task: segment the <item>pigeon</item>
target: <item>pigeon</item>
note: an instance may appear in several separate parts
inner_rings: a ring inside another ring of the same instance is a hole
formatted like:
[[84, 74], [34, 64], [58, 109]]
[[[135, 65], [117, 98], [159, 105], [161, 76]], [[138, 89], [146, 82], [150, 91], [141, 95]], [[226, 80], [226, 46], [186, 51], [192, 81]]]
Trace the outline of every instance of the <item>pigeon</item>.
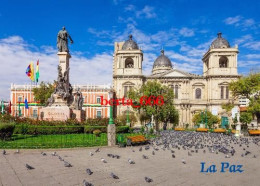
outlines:
[[91, 152], [89, 153], [90, 155], [91, 156], [95, 155]]
[[48, 155], [44, 152], [42, 152], [40, 153], [44, 156]]
[[228, 155], [226, 155], [225, 158], [230, 158], [230, 156]]
[[107, 154], [108, 157], [112, 157], [114, 155], [110, 154]]
[[59, 158], [60, 161], [64, 161], [64, 160], [60, 155]]
[[203, 150], [203, 153], [206, 153], [206, 150]]
[[86, 186], [93, 186], [93, 184], [89, 182], [87, 182], [84, 178], [83, 183], [83, 185]]
[[86, 171], [88, 175], [92, 175], [93, 173], [90, 169], [86, 169]]
[[35, 168], [27, 164], [26, 165], [27, 170], [30, 170], [35, 169]]
[[110, 174], [112, 178], [117, 179], [119, 179], [119, 177], [113, 173]]
[[6, 151], [4, 149], [2, 152], [3, 155], [6, 155]]
[[57, 154], [58, 153], [54, 152], [53, 151], [52, 156], [56, 156]]
[[152, 155], [155, 155], [155, 153], [156, 152], [152, 151]]
[[186, 164], [186, 162], [183, 158], [182, 160], [182, 163], [185, 164]]
[[188, 156], [192, 156], [193, 155], [189, 152], [188, 151]]
[[64, 162], [64, 166], [67, 167], [72, 167], [72, 166], [69, 162], [65, 161]]
[[101, 160], [103, 163], [107, 163], [107, 161], [103, 158], [101, 158]]
[[142, 147], [140, 147], [139, 151], [141, 152], [142, 151]]
[[143, 155], [143, 159], [148, 159], [148, 156]]
[[254, 155], [253, 158], [256, 158], [256, 155]]
[[99, 148], [97, 149], [96, 149], [95, 153], [96, 151], [96, 153], [101, 151], [100, 150]]
[[172, 154], [172, 158], [175, 158], [175, 156], [176, 155]]
[[120, 159], [120, 156], [119, 155], [115, 155], [113, 156], [117, 159]]
[[133, 152], [135, 152], [134, 148], [132, 151]]
[[153, 182], [153, 180], [151, 178], [147, 177], [144, 178], [146, 182], [151, 183], [149, 182]]
[[20, 152], [20, 150], [18, 148], [15, 153], [15, 154], [19, 154]]
[[129, 164], [135, 164], [135, 162], [133, 160], [129, 159], [128, 160]]

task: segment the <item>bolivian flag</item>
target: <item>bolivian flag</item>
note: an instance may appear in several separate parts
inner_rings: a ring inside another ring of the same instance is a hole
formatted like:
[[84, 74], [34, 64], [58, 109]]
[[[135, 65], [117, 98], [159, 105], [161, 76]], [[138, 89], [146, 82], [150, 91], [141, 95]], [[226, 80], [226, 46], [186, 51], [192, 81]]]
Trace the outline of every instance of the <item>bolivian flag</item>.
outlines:
[[36, 72], [36, 81], [38, 84], [39, 76], [39, 60], [37, 61]]

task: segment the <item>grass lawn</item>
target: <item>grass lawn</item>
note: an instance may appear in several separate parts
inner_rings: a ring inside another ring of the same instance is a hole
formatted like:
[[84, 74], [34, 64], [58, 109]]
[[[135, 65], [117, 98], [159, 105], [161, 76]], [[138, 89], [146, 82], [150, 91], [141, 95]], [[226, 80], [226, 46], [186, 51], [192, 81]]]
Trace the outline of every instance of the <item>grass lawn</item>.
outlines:
[[[92, 134], [74, 134], [52, 135], [20, 135], [22, 134], [14, 135], [12, 136], [11, 140], [5, 141], [0, 140], [0, 149], [27, 149], [48, 148], [63, 148], [82, 147], [103, 146], [107, 146], [107, 135], [106, 133], [102, 133], [99, 138]], [[125, 136], [123, 137], [137, 135], [139, 134], [126, 133], [126, 134], [117, 134], [117, 138], [119, 135], [121, 136]]]

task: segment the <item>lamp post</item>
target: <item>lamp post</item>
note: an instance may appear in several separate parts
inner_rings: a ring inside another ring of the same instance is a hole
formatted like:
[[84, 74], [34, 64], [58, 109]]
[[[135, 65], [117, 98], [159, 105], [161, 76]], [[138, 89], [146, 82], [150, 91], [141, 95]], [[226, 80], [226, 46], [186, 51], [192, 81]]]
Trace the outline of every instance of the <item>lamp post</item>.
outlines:
[[[110, 112], [109, 125], [112, 124], [114, 124], [113, 115], [113, 91], [110, 91], [109, 94], [109, 98], [110, 98], [109, 102], [110, 106]], [[111, 103], [112, 101], [112, 105]]]
[[130, 126], [129, 113], [129, 106], [127, 106], [127, 119], [126, 123], [129, 127]]
[[113, 116], [113, 93], [112, 89], [109, 93], [109, 98], [110, 98], [109, 102], [110, 106], [110, 116], [108, 125], [107, 130], [108, 146], [115, 146], [116, 144], [116, 127], [114, 123]]

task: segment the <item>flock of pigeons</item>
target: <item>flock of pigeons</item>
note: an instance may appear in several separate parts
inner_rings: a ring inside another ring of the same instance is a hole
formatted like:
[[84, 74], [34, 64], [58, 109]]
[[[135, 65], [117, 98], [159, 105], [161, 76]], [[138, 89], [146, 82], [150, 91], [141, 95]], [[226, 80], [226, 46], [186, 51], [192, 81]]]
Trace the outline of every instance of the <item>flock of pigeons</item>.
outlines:
[[[249, 157], [256, 158], [256, 155], [253, 155], [249, 150], [250, 145], [254, 144], [260, 147], [260, 138], [254, 137], [255, 138], [243, 137], [239, 138], [219, 133], [204, 133], [177, 131], [162, 131], [159, 136], [151, 140], [147, 145], [139, 147], [139, 152], [150, 150], [152, 150], [151, 154], [155, 156], [155, 152], [161, 150], [165, 151], [167, 150], [171, 152], [171, 157], [176, 159], [176, 152], [181, 150], [187, 151], [188, 156], [192, 156], [193, 153], [197, 153], [200, 151], [204, 153], [210, 153], [221, 154], [225, 156], [225, 158], [229, 158], [237, 154], [237, 148], [241, 148], [242, 154], [239, 155], [242, 157]], [[58, 157], [59, 160], [63, 162], [65, 167], [72, 167], [71, 163], [65, 160], [55, 152], [50, 155]], [[120, 159], [121, 156], [114, 154], [109, 153], [107, 156], [109, 158]], [[94, 185], [86, 180], [83, 180], [83, 186], [92, 186]], [[100, 153], [100, 147], [93, 152], [89, 152], [90, 157], [96, 153]], [[115, 173], [111, 172], [110, 177], [114, 179], [120, 179]], [[144, 180], [148, 183], [153, 182], [153, 179], [148, 177], [144, 177]], [[93, 171], [87, 167], [86, 172], [90, 177], [93, 173]], [[24, 166], [29, 170], [35, 169], [31, 165], [27, 164]], [[129, 164], [135, 164], [135, 161], [129, 158], [128, 161]], [[101, 162], [106, 163], [108, 162], [105, 158], [101, 158]], [[143, 159], [149, 159], [149, 157], [145, 155], [141, 155]], [[185, 159], [182, 158], [181, 161], [184, 165], [187, 163]], [[48, 156], [44, 151], [40, 154], [43, 156]], [[7, 155], [6, 150], [3, 150], [2, 154]], [[18, 149], [15, 153], [19, 154], [20, 152]], [[132, 147], [132, 152], [136, 152], [135, 151]]]

